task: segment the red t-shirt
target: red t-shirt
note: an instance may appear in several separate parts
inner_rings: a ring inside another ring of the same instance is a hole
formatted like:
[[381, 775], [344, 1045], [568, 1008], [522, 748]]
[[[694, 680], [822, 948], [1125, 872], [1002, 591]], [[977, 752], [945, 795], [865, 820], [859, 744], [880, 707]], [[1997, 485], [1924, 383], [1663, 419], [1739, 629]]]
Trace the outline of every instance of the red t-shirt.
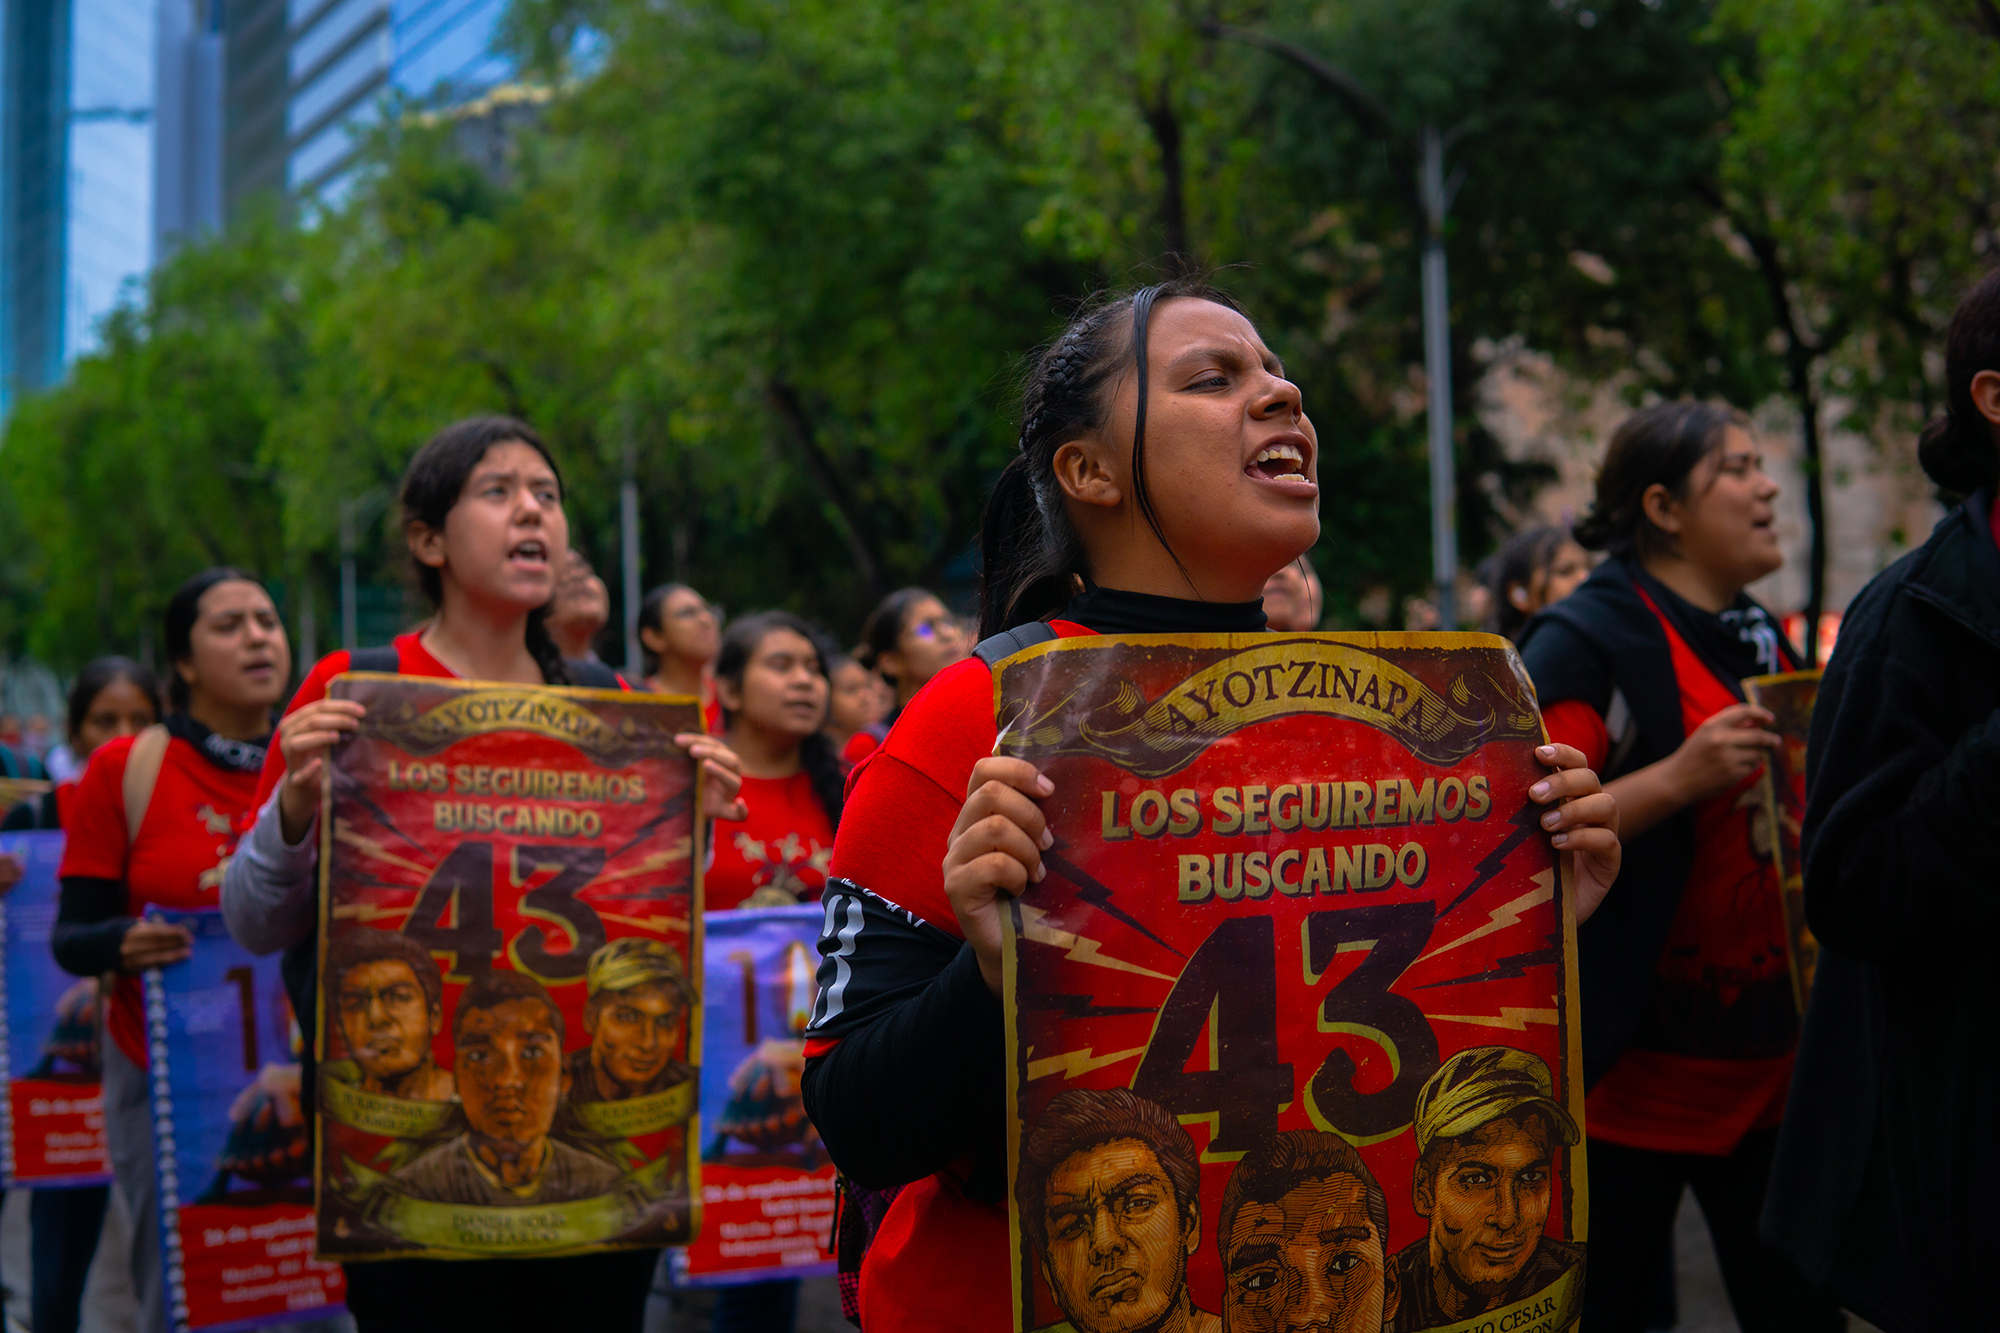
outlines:
[[[1753, 773], [1734, 788], [1695, 807], [1695, 858], [1658, 967], [1661, 978], [1679, 997], [1699, 997], [1719, 1008], [1732, 1003], [1743, 990], [1789, 974], [1786, 938], [1775, 868], [1753, 843], [1753, 814], [1759, 800], [1759, 774]], [[1752, 1130], [1777, 1124], [1782, 1118], [1794, 1054], [1743, 1058], [1708, 1058], [1635, 1046], [1628, 1046], [1587, 1096], [1587, 1121], [1591, 1137], [1651, 1151], [1726, 1156]], [[1669, 642], [1688, 735], [1715, 714], [1740, 702], [1654, 607]], [[1582, 750], [1594, 766], [1602, 764], [1609, 742], [1603, 721], [1587, 703], [1569, 699], [1545, 711], [1550, 738]]]
[[[326, 698], [328, 682], [349, 670], [350, 654], [345, 650], [338, 650], [322, 658], [305, 677], [287, 707], [286, 717], [305, 705]], [[414, 676], [456, 679], [456, 674], [422, 647], [419, 634], [414, 632], [394, 638], [393, 645], [398, 655], [398, 674]], [[283, 777], [286, 767], [281, 747], [272, 743], [256, 789], [255, 809], [260, 809]]]
[[857, 765], [878, 749], [881, 743], [874, 735], [865, 729], [851, 736], [842, 748], [841, 757], [844, 764], [851, 768]]
[[726, 910], [736, 907], [758, 889], [773, 885], [787, 888], [803, 900], [816, 899], [823, 888], [834, 845], [834, 828], [812, 787], [810, 775], [802, 772], [786, 778], [743, 778], [741, 794], [749, 810], [746, 821], [716, 820], [713, 837], [714, 858], [704, 877], [705, 910]]
[[[128, 841], [123, 786], [134, 737], [122, 737], [105, 743], [93, 753], [72, 799], [58, 802], [68, 835], [59, 875], [122, 881], [127, 890], [125, 914], [139, 917], [151, 906], [177, 911], [219, 908], [219, 891], [226, 863], [254, 817], [258, 775], [224, 768], [182, 738], [169, 739], [160, 771], [136, 837]], [[139, 977], [119, 974], [108, 1011], [107, 1028], [120, 1050], [141, 1069], [148, 1065]]]
[[[964, 937], [943, 888], [942, 863], [975, 763], [993, 753], [996, 737], [992, 675], [986, 664], [974, 656], [935, 675], [908, 706], [881, 745], [852, 774], [830, 872], [874, 890], [955, 937]], [[903, 1189], [885, 1216], [863, 1262], [860, 1289], [861, 1316], [868, 1333], [917, 1333], [945, 1326], [974, 1333], [1012, 1333], [1007, 1209], [972, 1202], [940, 1176], [933, 1176]], [[1050, 626], [1063, 638], [1093, 633], [1074, 622], [1053, 621]]]

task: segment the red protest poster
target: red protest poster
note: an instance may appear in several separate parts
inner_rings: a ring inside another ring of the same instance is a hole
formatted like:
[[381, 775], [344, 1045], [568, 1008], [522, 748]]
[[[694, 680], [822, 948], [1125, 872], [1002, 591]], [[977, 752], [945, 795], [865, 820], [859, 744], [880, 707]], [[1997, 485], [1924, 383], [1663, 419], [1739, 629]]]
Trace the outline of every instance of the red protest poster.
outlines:
[[1032, 760], [1052, 779], [1050, 874], [1012, 904], [1006, 959], [1016, 1328], [1099, 1333], [1155, 1325], [1208, 1333], [1278, 1330], [1561, 1330], [1576, 1322], [1582, 1289], [1586, 1199], [1572, 897], [1526, 790], [1545, 773], [1532, 751], [1545, 740], [1531, 687], [1506, 641], [1477, 634], [1071, 637], [1015, 654], [995, 670], [1001, 752]]
[[1762, 828], [1752, 830], [1776, 866], [1783, 907], [1794, 996], [1799, 1013], [1804, 1014], [1816, 964], [1817, 942], [1807, 922], [1804, 904], [1800, 838], [1806, 805], [1805, 754], [1812, 712], [1823, 672], [1814, 670], [1743, 679], [1747, 700], [1771, 711], [1775, 719], [1770, 729], [1782, 737], [1785, 744], [1773, 751], [1760, 779], [1764, 819]]
[[336, 678], [329, 693], [367, 706], [359, 732], [335, 750], [323, 823], [316, 1195], [320, 1254], [345, 1260], [427, 1255], [458, 1258], [548, 1255], [685, 1242], [697, 1229], [701, 933], [698, 876], [701, 848], [694, 765], [672, 736], [702, 729], [697, 701], [631, 693], [355, 674]]

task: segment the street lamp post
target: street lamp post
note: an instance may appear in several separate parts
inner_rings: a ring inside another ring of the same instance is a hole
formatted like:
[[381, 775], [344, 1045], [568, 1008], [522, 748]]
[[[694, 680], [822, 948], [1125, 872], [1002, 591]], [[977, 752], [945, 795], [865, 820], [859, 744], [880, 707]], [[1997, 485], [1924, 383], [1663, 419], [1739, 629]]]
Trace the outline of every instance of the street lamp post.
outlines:
[[1433, 567], [1439, 628], [1449, 631], [1457, 626], [1455, 598], [1458, 563], [1455, 503], [1455, 452], [1453, 446], [1451, 359], [1446, 261], [1443, 232], [1449, 201], [1443, 170], [1443, 146], [1435, 125], [1424, 128], [1419, 183], [1425, 226], [1425, 242], [1422, 261], [1422, 302], [1426, 376]]
[[[1424, 237], [1421, 266], [1434, 594], [1441, 629], [1456, 628], [1456, 587], [1458, 568], [1449, 314], [1444, 225], [1463, 170], [1447, 180], [1442, 159], [1457, 130], [1441, 135], [1434, 124], [1423, 128], [1417, 146], [1417, 166], [1413, 179], [1406, 159], [1401, 165], [1405, 185]], [[1369, 90], [1345, 70], [1304, 47], [1259, 31], [1210, 21], [1200, 25], [1207, 36], [1257, 46], [1293, 63], [1334, 94], [1372, 136], [1407, 150], [1387, 109]]]
[[623, 619], [625, 635], [625, 672], [627, 680], [639, 680], [643, 674], [639, 634], [640, 612], [640, 546], [638, 493], [636, 477], [636, 449], [628, 416], [623, 443], [623, 475], [620, 491], [621, 567], [623, 594]]

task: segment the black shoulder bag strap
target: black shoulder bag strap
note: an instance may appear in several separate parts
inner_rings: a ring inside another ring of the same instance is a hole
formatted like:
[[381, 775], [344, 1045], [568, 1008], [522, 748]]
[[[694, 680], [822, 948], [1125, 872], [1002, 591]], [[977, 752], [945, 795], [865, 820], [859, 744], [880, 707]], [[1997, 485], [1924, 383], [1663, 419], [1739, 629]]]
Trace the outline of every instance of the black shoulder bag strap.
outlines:
[[399, 653], [393, 644], [376, 647], [355, 649], [350, 652], [349, 671], [391, 674], [398, 674], [400, 669]]
[[973, 650], [975, 656], [987, 664], [990, 669], [996, 667], [1001, 660], [1027, 648], [1058, 638], [1056, 631], [1044, 621], [1035, 621], [1000, 632], [979, 642]]
[[571, 658], [564, 662], [572, 684], [579, 687], [612, 690], [623, 689], [623, 683], [614, 669], [603, 662]]

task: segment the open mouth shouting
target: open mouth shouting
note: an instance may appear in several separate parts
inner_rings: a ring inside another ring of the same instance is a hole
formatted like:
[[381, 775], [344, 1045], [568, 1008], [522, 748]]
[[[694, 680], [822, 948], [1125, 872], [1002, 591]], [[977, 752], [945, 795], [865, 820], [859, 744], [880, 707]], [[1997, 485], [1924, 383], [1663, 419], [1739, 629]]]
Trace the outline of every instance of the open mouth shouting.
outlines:
[[509, 564], [546, 571], [551, 568], [549, 549], [546, 542], [539, 538], [527, 538], [509, 547], [508, 556]]
[[1266, 443], [1256, 450], [1246, 465], [1245, 472], [1254, 481], [1270, 486], [1288, 496], [1315, 497], [1319, 491], [1311, 473], [1312, 444], [1304, 435], [1292, 431]]

